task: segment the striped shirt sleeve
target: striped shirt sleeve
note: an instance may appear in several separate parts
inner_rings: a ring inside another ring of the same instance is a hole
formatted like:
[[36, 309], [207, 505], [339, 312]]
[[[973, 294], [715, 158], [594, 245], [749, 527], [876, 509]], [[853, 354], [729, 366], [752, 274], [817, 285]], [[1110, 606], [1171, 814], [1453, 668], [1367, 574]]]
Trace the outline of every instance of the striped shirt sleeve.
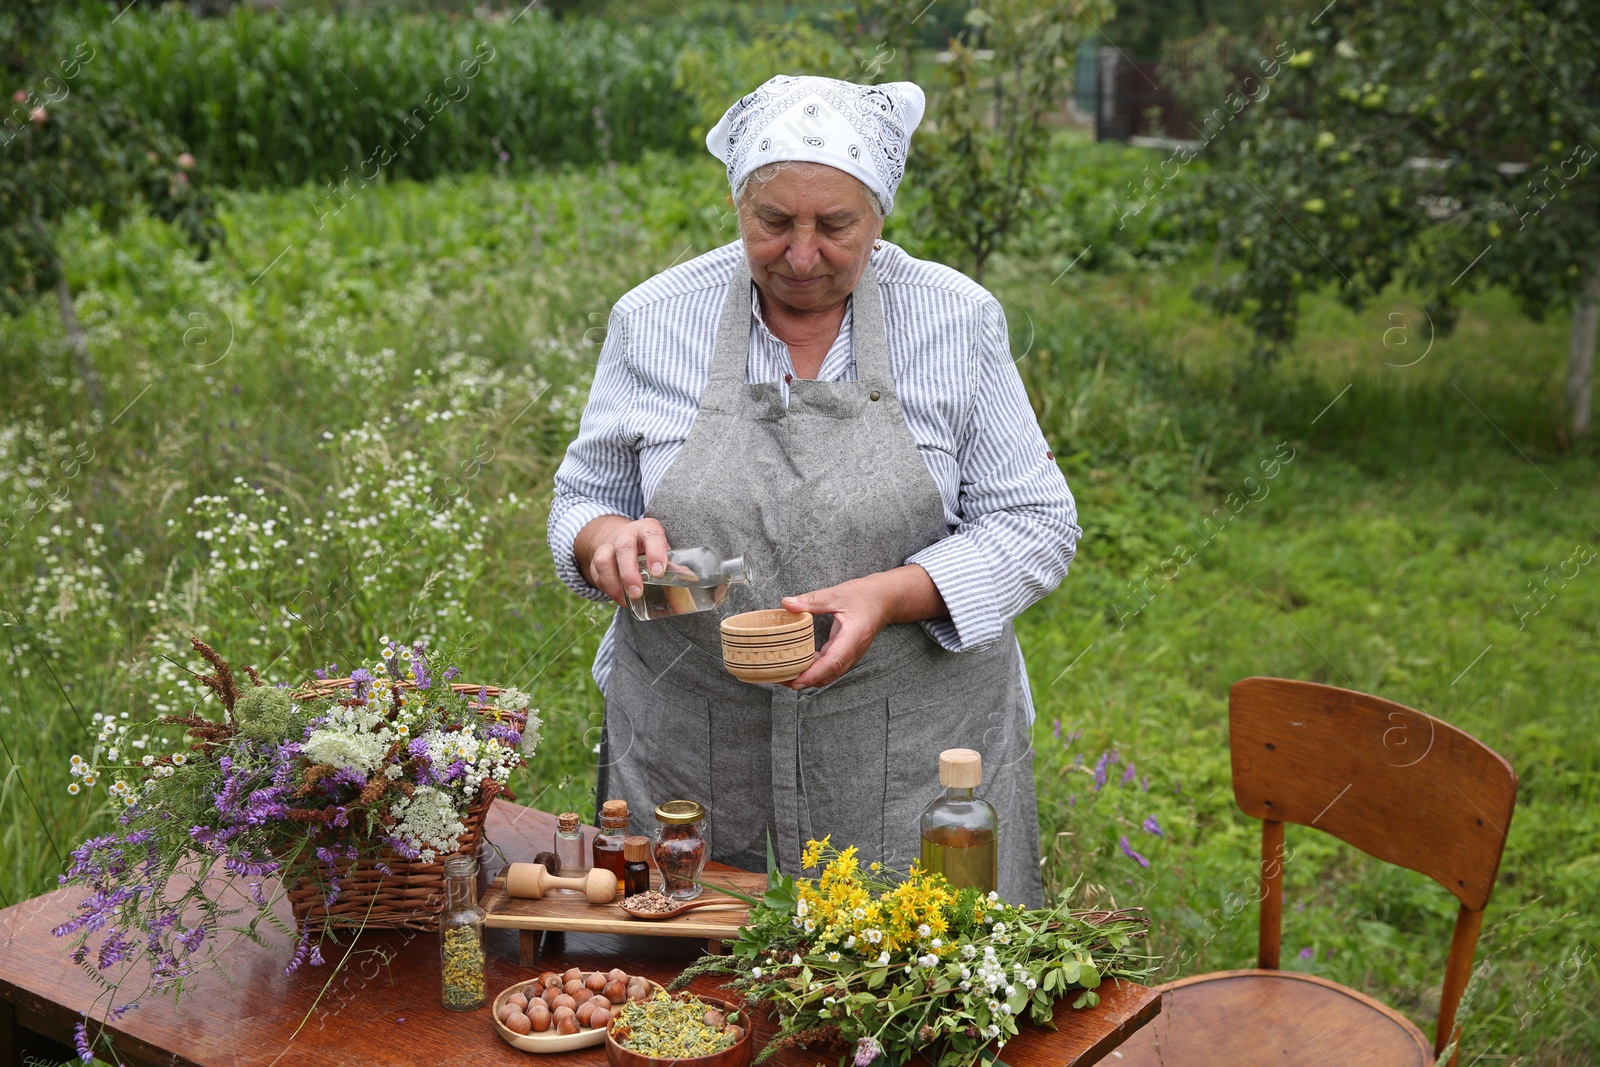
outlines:
[[576, 537], [585, 525], [603, 515], [618, 514], [634, 520], [642, 516], [644, 507], [636, 446], [640, 435], [630, 427], [630, 418], [638, 401], [639, 384], [628, 363], [626, 318], [613, 310], [578, 437], [572, 442], [555, 476], [555, 493], [546, 531], [560, 579], [578, 594], [594, 601], [608, 601], [604, 593], [589, 584], [576, 563], [574, 548]]
[[906, 559], [925, 568], [949, 608], [950, 619], [925, 621], [924, 628], [946, 649], [956, 653], [998, 640], [1006, 623], [1056, 587], [1065, 576], [1080, 537], [1075, 502], [1039, 428], [1011, 354], [1004, 314], [992, 297], [983, 304], [977, 340], [976, 383], [969, 416], [958, 441], [959, 484], [956, 510], [960, 521], [950, 535]]

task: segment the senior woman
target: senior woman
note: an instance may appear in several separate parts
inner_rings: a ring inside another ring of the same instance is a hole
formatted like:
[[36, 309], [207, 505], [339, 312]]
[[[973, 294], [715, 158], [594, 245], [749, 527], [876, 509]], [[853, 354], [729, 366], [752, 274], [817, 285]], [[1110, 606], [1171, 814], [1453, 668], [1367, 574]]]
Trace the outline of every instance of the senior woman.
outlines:
[[[560, 575], [579, 595], [618, 602], [640, 593], [639, 557], [658, 575], [670, 547], [702, 545], [745, 557], [751, 583], [734, 587], [719, 611], [641, 622], [619, 609], [593, 666], [606, 700], [598, 796], [624, 798], [646, 829], [655, 803], [685, 797], [707, 805], [713, 856], [743, 867], [763, 866], [769, 832], [783, 869], [796, 871], [804, 841], [825, 836], [902, 870], [919, 854], [918, 814], [938, 792], [937, 753], [966, 746], [983, 753], [983, 795], [1000, 812], [999, 889], [1008, 900], [1038, 904], [1042, 896], [1030, 733], [1032, 706], [1012, 619], [1063, 579], [1079, 536], [1073, 499], [1036, 422], [1013, 364], [1001, 307], [979, 284], [880, 240], [925, 98], [913, 83], [866, 86], [816, 77], [775, 77], [734, 105], [707, 137], [708, 148], [727, 166], [741, 239], [655, 276], [615, 304], [582, 425], [558, 472], [548, 535]], [[743, 685], [721, 669], [719, 618], [777, 604], [816, 615], [822, 644], [811, 668], [788, 685]]]

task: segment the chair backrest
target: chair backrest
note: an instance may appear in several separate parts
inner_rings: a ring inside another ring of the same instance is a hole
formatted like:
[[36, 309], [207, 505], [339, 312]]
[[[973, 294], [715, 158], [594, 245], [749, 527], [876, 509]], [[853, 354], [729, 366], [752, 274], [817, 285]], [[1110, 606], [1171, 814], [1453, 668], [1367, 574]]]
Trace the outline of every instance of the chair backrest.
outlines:
[[1283, 823], [1313, 826], [1379, 859], [1425, 874], [1453, 893], [1461, 903], [1442, 995], [1437, 1049], [1448, 1044], [1456, 1007], [1470, 969], [1482, 912], [1492, 892], [1512, 816], [1518, 779], [1510, 764], [1471, 735], [1420, 711], [1368, 694], [1308, 682], [1259, 677], [1236, 682], [1230, 693], [1230, 747], [1235, 798], [1244, 813], [1264, 821], [1261, 966], [1276, 968], [1281, 920], [1281, 856]]

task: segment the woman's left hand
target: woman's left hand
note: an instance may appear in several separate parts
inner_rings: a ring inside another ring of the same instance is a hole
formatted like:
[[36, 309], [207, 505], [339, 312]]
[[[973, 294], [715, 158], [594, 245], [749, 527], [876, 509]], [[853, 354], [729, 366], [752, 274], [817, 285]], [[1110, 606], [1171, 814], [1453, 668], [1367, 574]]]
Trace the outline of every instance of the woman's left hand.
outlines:
[[925, 570], [913, 564], [873, 574], [798, 596], [782, 598], [782, 605], [787, 611], [833, 615], [833, 622], [828, 638], [804, 673], [784, 685], [796, 690], [830, 686], [860, 661], [878, 634], [889, 624], [919, 621], [947, 616], [947, 609], [935, 585]]

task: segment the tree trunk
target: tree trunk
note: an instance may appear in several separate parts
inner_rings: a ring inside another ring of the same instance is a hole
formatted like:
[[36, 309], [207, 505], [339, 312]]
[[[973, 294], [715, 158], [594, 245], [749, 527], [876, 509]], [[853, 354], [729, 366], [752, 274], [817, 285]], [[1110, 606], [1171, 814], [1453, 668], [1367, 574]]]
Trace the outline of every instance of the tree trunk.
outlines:
[[1574, 308], [1569, 350], [1569, 361], [1565, 397], [1569, 431], [1574, 439], [1585, 437], [1589, 428], [1592, 403], [1591, 386], [1596, 344], [1597, 327], [1600, 323], [1600, 266], [1596, 266], [1585, 281], [1581, 295]]
[[58, 272], [56, 293], [74, 364], [84, 384], [89, 403], [95, 412], [104, 415], [104, 406], [103, 390], [76, 313], [73, 298], [63, 270]]

